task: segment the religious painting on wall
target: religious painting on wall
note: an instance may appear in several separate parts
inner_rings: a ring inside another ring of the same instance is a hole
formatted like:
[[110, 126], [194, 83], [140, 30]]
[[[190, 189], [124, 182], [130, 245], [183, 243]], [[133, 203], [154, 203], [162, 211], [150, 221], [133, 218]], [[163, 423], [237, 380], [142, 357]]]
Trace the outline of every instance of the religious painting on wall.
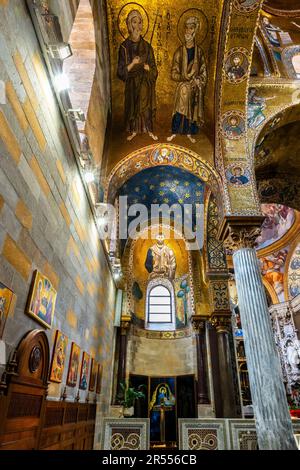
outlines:
[[151, 442], [169, 442], [176, 441], [176, 387], [175, 378], [171, 377], [160, 378], [156, 377], [151, 379], [150, 384], [150, 401], [149, 405], [150, 425], [150, 438]]
[[82, 390], [87, 390], [88, 384], [89, 371], [90, 361], [90, 355], [85, 352], [83, 354], [81, 368], [80, 379], [79, 388]]
[[119, 49], [117, 74], [118, 78], [125, 83], [125, 103], [124, 112], [126, 129], [129, 134], [126, 140], [131, 141], [137, 134], [148, 133], [153, 140], [157, 140], [157, 136], [153, 134], [154, 119], [156, 108], [156, 98], [155, 94], [156, 82], [158, 75], [154, 52], [151, 43], [145, 40], [144, 38], [149, 21], [146, 13], [143, 7], [137, 4], [126, 4], [119, 13], [119, 28], [124, 40]]
[[96, 393], [99, 394], [101, 393], [101, 389], [102, 375], [103, 369], [101, 365], [99, 364], [98, 363], [97, 380], [96, 389]]
[[31, 290], [28, 301], [27, 306], [26, 312], [37, 321], [47, 328], [51, 328], [54, 316], [57, 293], [48, 278], [47, 278], [37, 271], [35, 271]]
[[72, 344], [70, 357], [68, 373], [67, 381], [67, 385], [71, 387], [75, 387], [77, 383], [80, 361], [80, 351], [81, 351], [78, 345], [73, 342]]
[[15, 297], [14, 293], [10, 289], [0, 282], [0, 339], [2, 338], [7, 318], [12, 309], [13, 305], [13, 301]]
[[96, 359], [92, 358], [91, 363], [91, 369], [89, 387], [89, 391], [93, 392], [94, 391], [95, 391], [96, 384], [98, 371], [98, 363], [94, 360]]
[[68, 345], [68, 337], [58, 330], [57, 330], [54, 344], [52, 360], [50, 375], [50, 381], [61, 383], [63, 375], [65, 365], [67, 345]]

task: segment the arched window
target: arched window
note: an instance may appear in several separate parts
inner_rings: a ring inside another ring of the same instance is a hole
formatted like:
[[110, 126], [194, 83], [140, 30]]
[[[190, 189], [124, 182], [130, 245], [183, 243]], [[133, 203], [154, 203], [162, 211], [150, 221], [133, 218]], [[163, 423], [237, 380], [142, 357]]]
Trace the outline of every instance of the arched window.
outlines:
[[148, 299], [149, 304], [148, 311], [148, 323], [172, 323], [172, 315], [171, 294], [169, 290], [163, 285], [159, 285], [151, 289]]
[[174, 289], [172, 283], [166, 279], [157, 279], [151, 281], [148, 285], [147, 291], [146, 314], [146, 320], [145, 325], [147, 329], [158, 330], [173, 330], [176, 328], [175, 323], [175, 308]]

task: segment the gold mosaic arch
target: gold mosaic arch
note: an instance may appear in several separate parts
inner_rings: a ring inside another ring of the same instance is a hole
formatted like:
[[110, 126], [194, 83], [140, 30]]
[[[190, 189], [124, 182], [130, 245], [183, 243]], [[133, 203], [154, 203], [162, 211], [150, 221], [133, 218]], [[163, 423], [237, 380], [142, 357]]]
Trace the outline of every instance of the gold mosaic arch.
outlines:
[[[289, 104], [284, 106], [278, 107], [273, 113], [268, 116], [264, 122], [264, 125], [253, 133], [253, 136], [251, 140], [252, 146], [250, 152], [252, 162], [255, 167], [255, 149], [259, 141], [266, 135], [267, 135], [267, 131], [269, 127], [272, 122], [276, 117], [281, 116], [280, 125], [276, 126], [273, 130], [278, 129], [288, 124], [293, 122], [300, 121], [300, 103]], [[295, 113], [291, 114], [287, 120], [285, 114], [286, 114], [294, 109]]]
[[[217, 72], [215, 103], [216, 124], [215, 137], [216, 146], [215, 163], [223, 181], [224, 187], [224, 202], [227, 214], [238, 216], [255, 216], [260, 215], [260, 207], [253, 172], [250, 166], [250, 160], [247, 127], [246, 121], [246, 131], [237, 139], [231, 139], [224, 135], [223, 122], [223, 117], [231, 113], [242, 113], [247, 117], [247, 99], [250, 77], [251, 64], [256, 32], [260, 15], [260, 8], [263, 4], [263, 0], [251, 1], [247, 2], [247, 8], [242, 7], [241, 1], [224, 2], [221, 27], [222, 33], [220, 39], [218, 56], [219, 66]], [[249, 58], [248, 64], [245, 68], [242, 81], [237, 77], [229, 81], [225, 71], [230, 51], [236, 50], [242, 47], [245, 57]], [[243, 183], [239, 186], [232, 184], [228, 175], [233, 164], [247, 172], [249, 185]], [[243, 24], [240, 23], [243, 16]]]
[[105, 188], [104, 201], [112, 203], [114, 200], [118, 190], [126, 181], [136, 174], [145, 169], [161, 165], [172, 166], [183, 169], [194, 175], [199, 177], [203, 182], [207, 184], [216, 197], [220, 208], [223, 207], [222, 196], [223, 188], [221, 178], [215, 169], [206, 161], [193, 151], [177, 145], [163, 144], [155, 144], [140, 149], [130, 154], [117, 164], [108, 177]]

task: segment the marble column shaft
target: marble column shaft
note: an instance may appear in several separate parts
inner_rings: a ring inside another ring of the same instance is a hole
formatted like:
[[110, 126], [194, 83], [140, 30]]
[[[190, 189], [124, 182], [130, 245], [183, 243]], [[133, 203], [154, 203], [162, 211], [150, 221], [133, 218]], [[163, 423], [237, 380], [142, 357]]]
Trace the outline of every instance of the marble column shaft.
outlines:
[[118, 363], [117, 384], [117, 397], [123, 396], [123, 392], [120, 386], [120, 382], [125, 383], [126, 377], [126, 369], [127, 347], [127, 333], [126, 329], [121, 328], [120, 330], [119, 339], [119, 348]]
[[198, 404], [206, 404], [210, 403], [208, 395], [207, 374], [207, 369], [206, 364], [207, 360], [206, 353], [206, 336], [205, 334], [206, 330], [205, 326], [205, 322], [203, 322], [203, 327], [201, 324], [196, 332], [196, 336], [197, 358], [197, 370], [198, 374], [197, 389], [197, 400]]
[[221, 326], [217, 326], [217, 334], [218, 352], [219, 362], [220, 378], [220, 382], [222, 397], [222, 414], [224, 418], [236, 418], [236, 412], [235, 393], [234, 388], [232, 367], [231, 354], [228, 335], [229, 335], [229, 331]]
[[285, 392], [279, 358], [274, 339], [267, 302], [256, 252], [253, 248], [242, 248], [234, 253], [233, 259], [242, 326], [244, 333], [244, 342], [252, 397], [254, 410], [259, 448], [263, 450], [281, 450], [296, 449], [296, 444], [293, 435], [293, 429]]

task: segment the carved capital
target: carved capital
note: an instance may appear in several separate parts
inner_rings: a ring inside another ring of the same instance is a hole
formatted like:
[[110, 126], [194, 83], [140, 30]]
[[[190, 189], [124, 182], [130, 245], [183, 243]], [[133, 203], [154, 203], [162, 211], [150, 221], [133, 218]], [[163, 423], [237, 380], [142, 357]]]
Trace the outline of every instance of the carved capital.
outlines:
[[229, 216], [224, 219], [219, 231], [218, 235], [219, 239], [223, 240], [224, 245], [227, 250], [236, 251], [243, 248], [254, 248], [256, 244], [256, 241], [261, 231], [261, 226], [264, 220], [264, 216], [240, 217]]
[[217, 315], [213, 316], [211, 320], [211, 324], [215, 327], [218, 334], [224, 333], [228, 333], [232, 330], [231, 315], [229, 314], [225, 315]]
[[255, 248], [257, 238], [260, 234], [260, 228], [256, 227], [249, 228], [241, 227], [230, 227], [229, 231], [228, 236], [224, 242], [224, 247], [228, 250], [236, 251], [242, 248]]
[[123, 315], [121, 318], [121, 335], [127, 335], [129, 328], [131, 324], [131, 316], [129, 315]]
[[206, 318], [203, 317], [198, 315], [194, 315], [191, 317], [191, 321], [194, 331], [199, 334], [205, 332], [205, 328]]

